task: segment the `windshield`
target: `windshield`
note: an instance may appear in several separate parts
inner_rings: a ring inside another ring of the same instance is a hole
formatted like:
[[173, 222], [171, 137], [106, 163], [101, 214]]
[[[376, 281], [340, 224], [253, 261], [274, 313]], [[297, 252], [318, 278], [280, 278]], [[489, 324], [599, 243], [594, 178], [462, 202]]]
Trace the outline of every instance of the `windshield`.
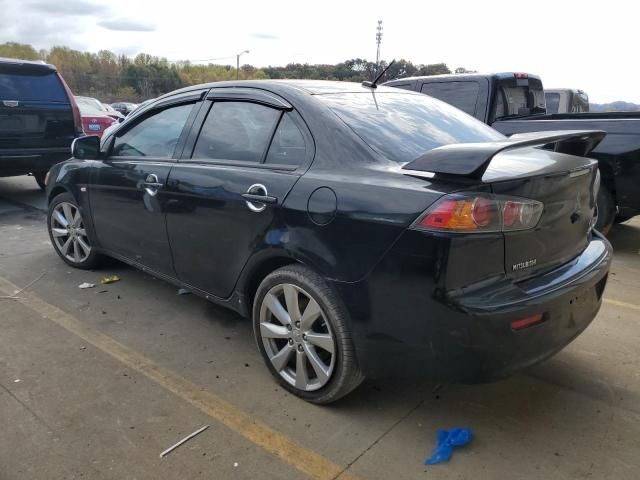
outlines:
[[412, 161], [428, 151], [443, 145], [457, 143], [485, 142], [502, 139], [504, 136], [481, 122], [450, 105], [425, 95], [387, 92], [377, 93], [353, 93], [326, 94], [316, 97], [323, 101], [362, 139], [372, 148], [390, 160], [401, 163]]

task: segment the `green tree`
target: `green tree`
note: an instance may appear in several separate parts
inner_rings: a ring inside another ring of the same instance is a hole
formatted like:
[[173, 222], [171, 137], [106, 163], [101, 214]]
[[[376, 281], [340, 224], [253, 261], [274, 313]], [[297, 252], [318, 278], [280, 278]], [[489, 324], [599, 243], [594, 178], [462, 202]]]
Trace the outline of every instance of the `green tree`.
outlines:
[[0, 57], [28, 60], [39, 60], [43, 59], [40, 53], [35, 50], [31, 45], [14, 42], [8, 42], [0, 45]]

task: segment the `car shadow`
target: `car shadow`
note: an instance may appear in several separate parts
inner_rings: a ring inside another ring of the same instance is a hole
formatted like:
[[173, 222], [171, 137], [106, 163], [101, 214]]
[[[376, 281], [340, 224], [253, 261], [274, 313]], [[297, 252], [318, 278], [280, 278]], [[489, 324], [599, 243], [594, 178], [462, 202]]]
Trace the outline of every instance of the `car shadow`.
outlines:
[[637, 220], [632, 220], [628, 222], [614, 225], [607, 237], [614, 248], [614, 254], [619, 253], [627, 253], [638, 254], [640, 251], [640, 222]]

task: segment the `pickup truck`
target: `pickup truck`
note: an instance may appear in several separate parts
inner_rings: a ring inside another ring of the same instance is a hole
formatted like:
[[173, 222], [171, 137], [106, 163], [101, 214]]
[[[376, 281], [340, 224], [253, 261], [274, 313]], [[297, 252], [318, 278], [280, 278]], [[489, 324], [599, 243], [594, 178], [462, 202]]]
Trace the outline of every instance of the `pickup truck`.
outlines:
[[525, 73], [508, 72], [493, 74], [467, 74], [443, 75], [403, 78], [389, 81], [385, 85], [421, 92], [444, 101], [483, 121], [507, 136], [520, 133], [563, 130], [592, 130], [605, 131], [607, 135], [589, 156], [598, 160], [601, 174], [601, 186], [597, 201], [598, 213], [596, 228], [606, 234], [615, 222], [623, 222], [640, 213], [640, 112], [588, 113], [547, 114], [543, 85], [539, 77]]
[[0, 58], [0, 177], [32, 174], [41, 189], [45, 187], [45, 176], [50, 167], [70, 157], [70, 147], [73, 139], [84, 135], [80, 113], [74, 97], [54, 66], [42, 62]]
[[589, 100], [588, 96], [583, 90], [577, 89], [562, 88], [560, 89], [545, 89], [544, 94], [545, 92], [546, 113], [550, 114], [563, 113], [570, 113], [589, 112]]

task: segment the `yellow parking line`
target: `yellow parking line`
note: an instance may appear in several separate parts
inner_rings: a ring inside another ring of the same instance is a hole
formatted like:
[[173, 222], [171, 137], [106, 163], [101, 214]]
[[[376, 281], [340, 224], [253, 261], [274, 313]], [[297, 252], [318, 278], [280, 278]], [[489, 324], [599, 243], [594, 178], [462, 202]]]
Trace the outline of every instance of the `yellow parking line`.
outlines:
[[640, 305], [629, 303], [611, 299], [605, 298], [603, 301], [604, 303], [617, 306], [628, 308], [636, 310], [640, 310]]
[[[339, 478], [345, 480], [358, 480], [356, 476], [315, 452], [300, 445], [293, 440], [224, 400], [213, 393], [202, 391], [200, 387], [172, 371], [159, 366], [149, 359], [112, 338], [91, 328], [57, 307], [48, 303], [31, 293], [21, 292], [20, 297], [15, 300], [81, 338], [122, 363], [135, 370], [239, 434], [256, 445], [275, 455], [309, 477], [315, 479], [329, 480]], [[0, 291], [7, 295], [11, 295], [20, 288], [0, 276]]]

